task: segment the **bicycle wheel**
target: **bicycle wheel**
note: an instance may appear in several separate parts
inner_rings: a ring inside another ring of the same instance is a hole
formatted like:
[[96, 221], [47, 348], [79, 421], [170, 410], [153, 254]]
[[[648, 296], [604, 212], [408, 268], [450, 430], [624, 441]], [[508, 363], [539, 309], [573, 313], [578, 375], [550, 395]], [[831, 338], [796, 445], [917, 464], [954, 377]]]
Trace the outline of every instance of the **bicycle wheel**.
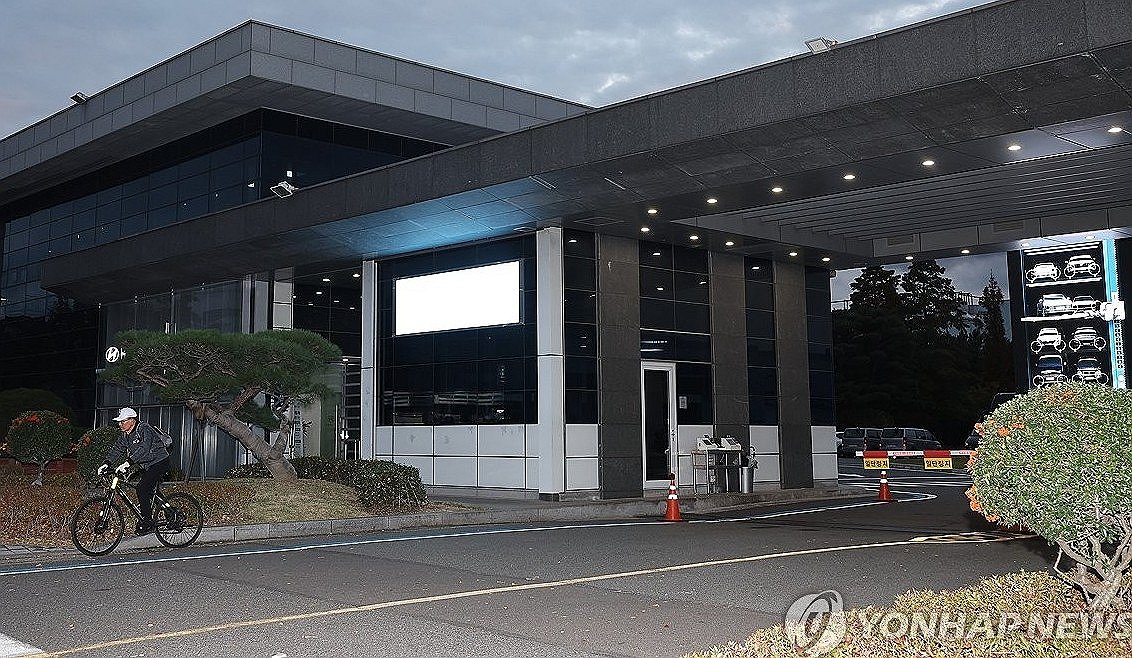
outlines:
[[195, 498], [188, 494], [180, 492], [176, 492], [165, 496], [169, 507], [164, 509], [155, 509], [156, 536], [159, 542], [168, 547], [184, 547], [189, 545], [197, 539], [203, 529], [203, 514], [201, 506]]
[[74, 544], [81, 552], [89, 556], [101, 556], [109, 553], [119, 544], [124, 532], [124, 523], [122, 511], [116, 504], [109, 503], [104, 499], [90, 499], [83, 503], [73, 516], [71, 522], [71, 533]]

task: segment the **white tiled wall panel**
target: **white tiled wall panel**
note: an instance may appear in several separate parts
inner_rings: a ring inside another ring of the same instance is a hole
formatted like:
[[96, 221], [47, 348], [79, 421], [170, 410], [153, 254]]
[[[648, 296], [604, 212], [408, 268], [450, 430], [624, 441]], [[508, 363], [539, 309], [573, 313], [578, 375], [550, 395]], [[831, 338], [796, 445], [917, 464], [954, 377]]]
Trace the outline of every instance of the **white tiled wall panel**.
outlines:
[[393, 427], [389, 426], [375, 427], [374, 438], [375, 447], [374, 454], [383, 455], [393, 454]]
[[749, 426], [751, 440], [751, 444], [757, 454], [761, 454], [776, 453], [780, 452], [779, 445], [779, 435], [777, 426]]
[[433, 484], [438, 485], [461, 486], [477, 486], [477, 459], [473, 457], [435, 457], [434, 462], [434, 473]]
[[710, 425], [679, 425], [677, 429], [678, 443], [678, 452], [681, 454], [689, 454], [696, 448], [697, 440], [706, 435], [714, 438], [714, 426]]
[[815, 455], [822, 453], [836, 453], [836, 431], [835, 427], [829, 426], [811, 426], [812, 444], [812, 451]]
[[525, 459], [521, 457], [480, 457], [479, 462], [479, 486], [484, 487], [515, 488], [525, 488]]
[[453, 456], [475, 456], [477, 447], [477, 425], [455, 425], [453, 426], [437, 426], [434, 430], [434, 446], [436, 455]]
[[598, 458], [566, 458], [566, 489], [571, 490], [598, 489]]
[[[679, 465], [677, 473], [677, 482], [679, 487], [691, 487], [693, 484], [693, 479], [692, 460], [691, 455], [679, 455]], [[695, 477], [701, 478], [706, 477], [706, 471], [700, 470]]]
[[754, 480], [757, 482], [770, 482], [777, 483], [781, 481], [780, 462], [780, 455], [776, 453], [774, 454], [755, 454], [758, 466], [754, 473]]
[[525, 427], [521, 425], [480, 425], [479, 430], [479, 456], [488, 456], [521, 457], [525, 455]]
[[530, 489], [537, 489], [539, 486], [539, 458], [525, 458], [526, 482], [526, 487]]
[[435, 429], [431, 426], [395, 426], [393, 434], [393, 453], [400, 455], [430, 455], [434, 454], [433, 434]]
[[565, 428], [566, 457], [598, 457], [598, 425], [567, 424]]
[[838, 464], [836, 454], [813, 454], [813, 476], [815, 480], [836, 480], [838, 476]]
[[395, 455], [392, 461], [417, 468], [420, 472], [420, 476], [423, 484], [428, 485], [434, 484], [433, 479], [433, 458], [430, 456], [417, 456]]

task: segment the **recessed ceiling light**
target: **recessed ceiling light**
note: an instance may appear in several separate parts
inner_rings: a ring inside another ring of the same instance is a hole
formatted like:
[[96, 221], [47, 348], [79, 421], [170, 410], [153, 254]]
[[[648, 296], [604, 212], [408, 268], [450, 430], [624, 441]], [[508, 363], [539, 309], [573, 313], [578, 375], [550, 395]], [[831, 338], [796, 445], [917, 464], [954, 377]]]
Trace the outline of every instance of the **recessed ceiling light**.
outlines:
[[734, 246], [735, 243], [732, 241], [727, 241], [725, 242], [725, 246], [731, 247], [729, 246]]
[[760, 266], [752, 266], [751, 269], [755, 271], [756, 271], [760, 270]]
[[770, 191], [777, 194], [783, 192], [784, 190], [785, 189], [780, 186], [774, 186], [776, 187], [772, 187]]
[[699, 236], [694, 234], [692, 235], [690, 235], [689, 238], [690, 240], [695, 241], [699, 240]]
[[570, 239], [568, 242], [572, 244], [575, 243], [577, 243], [577, 240], [575, 239]]
[[322, 278], [322, 281], [325, 282], [329, 282], [331, 281], [330, 278]]
[[969, 249], [963, 249], [962, 251], [961, 249], [961, 254], [965, 254], [963, 255], [969, 254], [971, 253]]
[[352, 306], [348, 308], [350, 308], [350, 310], [355, 310], [357, 309], [353, 306]]
[[827, 256], [821, 258], [822, 262], [830, 262], [831, 258]]
[[317, 295], [321, 295], [324, 293], [321, 291], [316, 291], [315, 294]]
[[843, 176], [844, 181], [845, 180], [850, 181], [855, 179], [856, 178], [855, 174], [851, 173], [848, 173]]
[[1120, 126], [1113, 126], [1109, 128], [1108, 128], [1107, 132], [1115, 134], [1115, 133], [1119, 133], [1123, 131], [1123, 128]]
[[713, 197], [706, 199], [707, 204], [716, 204], [718, 201], [718, 199], [717, 199]]
[[313, 302], [308, 302], [308, 305], [314, 305]]
[[341, 303], [340, 300], [336, 300], [338, 299], [334, 300], [333, 299], [333, 303]]
[[656, 290], [658, 291], [662, 291], [665, 289], [662, 287], [657, 287]]
[[906, 255], [905, 258], [905, 260], [910, 261], [914, 259], [915, 258], [911, 255]]
[[361, 274], [359, 273], [355, 273], [351, 276], [354, 278], [360, 278], [361, 276]]
[[657, 251], [659, 252], [654, 252], [653, 251], [652, 256], [657, 257], [661, 256], [661, 252]]
[[792, 257], [796, 257], [798, 254], [798, 252], [794, 251], [792, 251], [787, 254]]
[[658, 213], [658, 209], [654, 208], [651, 208], [647, 209], [647, 214], [652, 215], [654, 215]]
[[921, 164], [926, 167], [934, 166], [936, 164], [934, 160], [930, 159], [925, 159]]
[[650, 228], [646, 226], [642, 226], [640, 230], [644, 233], [648, 233], [650, 230]]
[[1018, 144], [1011, 144], [1006, 148], [1010, 151], [1018, 151], [1022, 149], [1022, 146]]

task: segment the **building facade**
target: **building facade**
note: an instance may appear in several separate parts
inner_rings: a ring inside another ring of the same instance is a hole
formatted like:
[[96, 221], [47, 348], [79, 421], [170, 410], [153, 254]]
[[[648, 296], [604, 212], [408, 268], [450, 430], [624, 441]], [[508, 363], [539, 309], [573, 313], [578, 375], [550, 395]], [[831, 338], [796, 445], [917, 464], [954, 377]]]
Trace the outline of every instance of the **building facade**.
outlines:
[[[692, 454], [699, 436], [732, 437], [758, 458], [758, 487], [823, 487], [836, 483], [829, 270], [902, 259], [1021, 249], [1022, 240], [1117, 240], [1132, 224], [1132, 189], [1122, 166], [1132, 123], [1132, 20], [1121, 1], [1091, 0], [1066, 8], [1035, 0], [1011, 0], [611, 106], [591, 108], [261, 23], [249, 21], [0, 141], [0, 294], [0, 388], [33, 387], [57, 391], [84, 417], [104, 423], [110, 409], [129, 402], [182, 434], [181, 468], [216, 475], [246, 457], [231, 440], [136, 391], [96, 383], [104, 352], [121, 329], [254, 331], [293, 327], [317, 331], [343, 348], [344, 359], [326, 374], [340, 394], [306, 410], [297, 452], [393, 459], [419, 468], [426, 485], [549, 497], [622, 497], [693, 480]], [[1002, 47], [1003, 32], [1019, 34], [1010, 51]]]

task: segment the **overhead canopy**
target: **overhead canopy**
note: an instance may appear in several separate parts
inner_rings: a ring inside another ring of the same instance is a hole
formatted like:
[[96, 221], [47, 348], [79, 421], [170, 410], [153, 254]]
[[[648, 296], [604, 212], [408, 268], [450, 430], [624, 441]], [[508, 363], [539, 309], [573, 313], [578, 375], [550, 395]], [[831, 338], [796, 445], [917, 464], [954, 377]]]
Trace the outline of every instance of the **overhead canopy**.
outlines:
[[1097, 230], [1123, 231], [1132, 224], [1132, 180], [1126, 162], [1132, 155], [1132, 11], [1124, 0], [1064, 3], [1018, 0], [1002, 2], [782, 61], [450, 149], [306, 189], [286, 199], [264, 200], [46, 262], [43, 287], [92, 301], [198, 284], [280, 267], [340, 258], [382, 257], [558, 224], [635, 237], [647, 226], [650, 238], [763, 255], [798, 249], [806, 261], [837, 267], [890, 260], [897, 254], [955, 255], [960, 247], [989, 251], [1019, 238]]

